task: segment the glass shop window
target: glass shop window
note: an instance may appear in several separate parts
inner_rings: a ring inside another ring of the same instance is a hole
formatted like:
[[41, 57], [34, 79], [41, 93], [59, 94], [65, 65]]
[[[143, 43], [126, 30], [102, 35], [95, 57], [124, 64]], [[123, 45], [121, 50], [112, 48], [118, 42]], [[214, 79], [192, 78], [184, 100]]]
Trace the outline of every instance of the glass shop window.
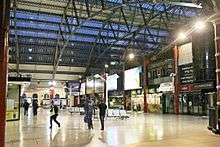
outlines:
[[9, 83], [8, 85], [8, 89], [6, 103], [6, 120], [9, 121], [19, 120], [20, 118], [20, 85], [14, 84]]

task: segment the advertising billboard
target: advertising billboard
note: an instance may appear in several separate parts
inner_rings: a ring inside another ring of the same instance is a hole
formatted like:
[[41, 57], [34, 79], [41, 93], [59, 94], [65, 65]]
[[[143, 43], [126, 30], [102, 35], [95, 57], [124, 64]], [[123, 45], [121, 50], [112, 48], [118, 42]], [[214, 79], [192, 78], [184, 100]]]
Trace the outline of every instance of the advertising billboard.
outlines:
[[72, 96], [77, 94], [78, 92], [79, 94], [79, 84], [81, 83], [75, 82], [71, 82], [68, 84], [69, 88], [70, 95], [72, 95]]
[[109, 75], [107, 78], [107, 85], [108, 91], [117, 90], [118, 88], [118, 80], [119, 76], [116, 74], [112, 74], [114, 75]]
[[142, 68], [140, 67], [135, 67], [137, 68], [130, 69], [125, 71], [124, 74], [124, 90], [127, 90], [138, 89], [142, 88], [141, 85], [140, 79], [141, 81], [140, 73], [142, 72]]
[[92, 77], [87, 77], [86, 82], [86, 94], [90, 94], [94, 93], [95, 88], [94, 90], [95, 87], [95, 85], [94, 78]]
[[96, 78], [95, 81], [95, 93], [100, 93], [104, 92], [104, 81], [102, 79], [98, 78]]

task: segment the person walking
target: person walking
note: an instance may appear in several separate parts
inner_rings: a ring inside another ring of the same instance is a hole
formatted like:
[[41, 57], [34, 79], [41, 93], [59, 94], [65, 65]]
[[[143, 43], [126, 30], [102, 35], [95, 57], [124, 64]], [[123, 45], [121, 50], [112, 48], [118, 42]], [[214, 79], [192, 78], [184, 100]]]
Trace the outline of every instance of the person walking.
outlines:
[[88, 124], [88, 129], [90, 129], [88, 130], [93, 129], [93, 124], [92, 120], [93, 112], [94, 108], [92, 100], [91, 101], [90, 97], [87, 96], [86, 99], [84, 106], [85, 114], [84, 118], [84, 122]]
[[101, 125], [101, 130], [104, 130], [104, 121], [106, 112], [107, 106], [102, 99], [101, 102], [98, 106], [99, 110], [99, 114]]
[[53, 112], [53, 115], [50, 116], [50, 129], [52, 129], [52, 121], [54, 121], [58, 126], [59, 128], [60, 126], [60, 124], [57, 120], [58, 113], [59, 109], [58, 106], [54, 105], [52, 101], [52, 106], [50, 111]]
[[37, 114], [38, 104], [37, 100], [33, 100], [33, 113], [35, 117]]
[[24, 109], [24, 116], [28, 115], [29, 104], [30, 105], [27, 101], [28, 100], [25, 100], [23, 105]]

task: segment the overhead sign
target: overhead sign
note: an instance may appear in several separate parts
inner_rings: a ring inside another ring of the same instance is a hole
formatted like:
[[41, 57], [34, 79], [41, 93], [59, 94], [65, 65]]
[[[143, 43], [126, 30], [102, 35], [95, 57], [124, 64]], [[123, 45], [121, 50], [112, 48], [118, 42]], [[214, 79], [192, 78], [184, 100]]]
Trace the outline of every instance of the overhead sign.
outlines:
[[174, 86], [172, 82], [168, 82], [166, 83], [161, 83], [159, 88], [158, 89], [159, 92], [170, 92], [174, 91]]
[[194, 84], [193, 86], [193, 90], [197, 90], [208, 89], [214, 89], [214, 83], [212, 82], [208, 82], [206, 83], [202, 83]]
[[193, 85], [191, 84], [187, 84], [185, 85], [181, 85], [180, 87], [180, 91], [185, 92], [191, 92], [193, 87]]

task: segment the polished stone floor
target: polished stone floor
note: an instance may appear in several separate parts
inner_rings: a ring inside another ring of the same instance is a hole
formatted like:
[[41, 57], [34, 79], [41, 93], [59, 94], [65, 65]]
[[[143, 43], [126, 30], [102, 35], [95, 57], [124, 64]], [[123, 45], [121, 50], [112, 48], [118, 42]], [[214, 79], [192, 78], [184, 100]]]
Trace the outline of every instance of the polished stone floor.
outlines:
[[22, 116], [20, 122], [7, 122], [6, 133], [6, 147], [50, 147], [48, 146], [57, 147], [80, 147], [84, 146], [93, 147], [98, 147], [113, 146], [122, 147], [126, 146], [133, 147], [220, 147], [220, 135], [215, 135], [206, 129], [207, 127], [207, 119], [201, 118], [202, 117], [185, 116], [150, 114], [146, 115], [142, 114], [134, 114], [128, 120], [112, 119], [106, 120], [106, 127], [105, 131], [100, 131], [99, 121], [95, 119], [94, 122], [94, 130], [89, 131], [83, 121], [83, 117], [78, 114], [71, 114], [67, 111], [62, 111], [58, 119], [61, 123], [61, 128], [59, 128], [54, 124], [53, 130], [49, 130], [49, 117], [50, 113], [49, 110], [40, 109], [37, 117], [32, 117], [30, 114], [27, 118]]

